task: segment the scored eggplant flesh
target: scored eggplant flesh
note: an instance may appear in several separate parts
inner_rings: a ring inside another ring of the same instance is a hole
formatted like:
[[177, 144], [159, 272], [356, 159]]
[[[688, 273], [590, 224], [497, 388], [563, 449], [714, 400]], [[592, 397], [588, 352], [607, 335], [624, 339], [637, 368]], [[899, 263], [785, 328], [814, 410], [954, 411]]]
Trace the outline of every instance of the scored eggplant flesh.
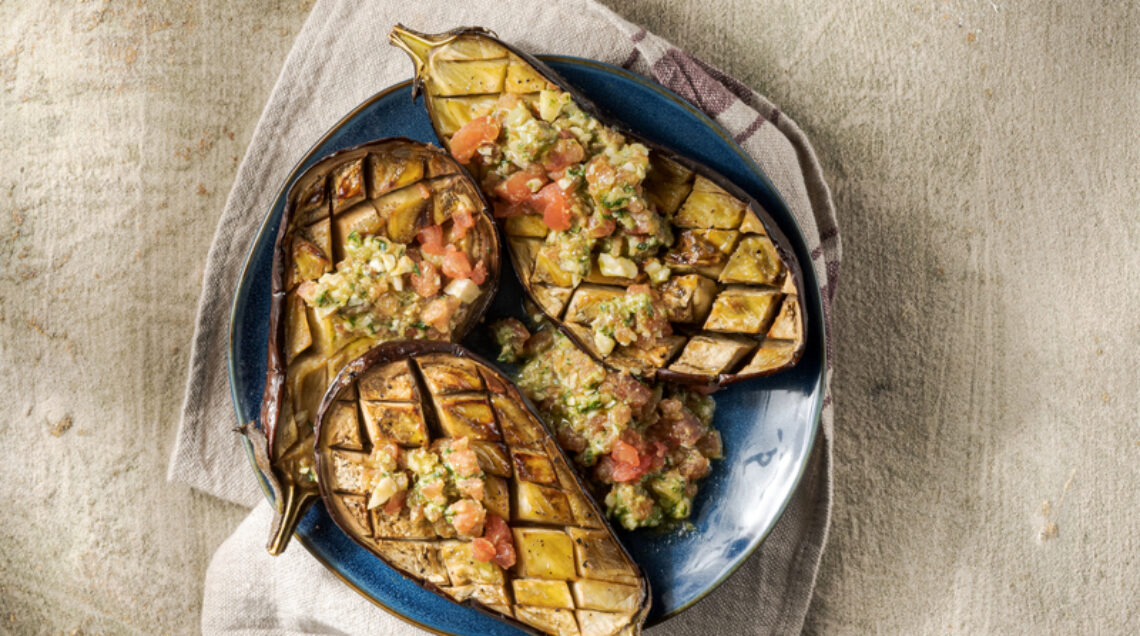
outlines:
[[[527, 292], [549, 318], [597, 360], [640, 376], [686, 383], [722, 385], [791, 367], [798, 361], [806, 341], [802, 302], [803, 274], [785, 236], [757, 201], [709, 168], [648, 141], [605, 118], [591, 102], [546, 65], [479, 28], [463, 28], [431, 36], [397, 25], [390, 34], [391, 43], [409, 53], [415, 65], [414, 91], [424, 93], [424, 102], [439, 140], [478, 177], [502, 224], [515, 270]], [[646, 153], [648, 159], [633, 158], [626, 196], [615, 198], [614, 189], [599, 195], [591, 171], [598, 156], [615, 162], [632, 154]], [[577, 311], [599, 294], [635, 296], [648, 288], [649, 312], [638, 316], [639, 298], [607, 306], [595, 313]], [[631, 210], [666, 224], [667, 228], [647, 229], [639, 221], [622, 233]], [[616, 312], [635, 328], [624, 332], [607, 324], [605, 316]], [[640, 325], [652, 312], [665, 313], [668, 324]], [[566, 199], [551, 214], [551, 197]], [[616, 229], [594, 229], [616, 219]], [[568, 207], [571, 221], [557, 213]], [[560, 194], [546, 192], [557, 183]], [[517, 188], [524, 181], [530, 193]], [[597, 234], [604, 240], [582, 239]]]
[[[638, 634], [651, 603], [647, 579], [618, 541], [544, 426], [508, 379], [460, 346], [437, 342], [393, 342], [380, 345], [345, 367], [324, 397], [317, 420], [316, 456], [320, 493], [332, 518], [352, 539], [424, 588], [534, 633], [595, 635]], [[370, 414], [392, 408], [413, 421], [414, 437], [391, 435]]]
[[[256, 456], [275, 498], [276, 515], [268, 549], [274, 555], [284, 550], [302, 514], [318, 496], [313, 454], [312, 427], [322, 395], [341, 368], [380, 341], [411, 339], [460, 340], [481, 317], [497, 288], [499, 277], [499, 237], [481, 192], [462, 166], [441, 149], [402, 137], [366, 143], [325, 157], [301, 174], [291, 186], [275, 243], [266, 387], [262, 403], [261, 426], [265, 435], [250, 441], [268, 446]], [[397, 413], [387, 413], [378, 425], [413, 436]]]

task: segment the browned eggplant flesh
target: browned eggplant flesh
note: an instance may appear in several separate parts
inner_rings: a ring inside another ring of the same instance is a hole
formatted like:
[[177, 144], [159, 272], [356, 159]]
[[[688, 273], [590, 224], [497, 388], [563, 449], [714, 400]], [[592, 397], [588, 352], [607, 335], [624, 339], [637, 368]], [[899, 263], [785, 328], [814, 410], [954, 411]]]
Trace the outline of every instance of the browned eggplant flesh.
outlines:
[[649, 608], [648, 582], [606, 524], [595, 502], [588, 496], [549, 433], [507, 378], [457, 345], [435, 342], [384, 343], [347, 365], [330, 388], [317, 415], [317, 470], [321, 495], [332, 518], [356, 542], [426, 589], [536, 633], [597, 635], [638, 634]]
[[475, 174], [502, 224], [517, 276], [542, 311], [581, 347], [611, 368], [629, 371], [641, 377], [704, 384], [720, 384], [772, 373], [796, 364], [805, 343], [801, 269], [784, 236], [762, 205], [717, 173], [646, 140], [603, 117], [591, 103], [543, 63], [475, 27], [429, 36], [397, 26], [390, 40], [411, 55], [416, 65], [416, 89], [422, 91], [429, 116], [442, 143]]
[[285, 546], [300, 515], [316, 497], [312, 429], [322, 395], [341, 368], [379, 342], [398, 340], [458, 340], [479, 320], [497, 287], [499, 272], [498, 236], [487, 206], [476, 184], [456, 160], [437, 148], [401, 137], [368, 143], [327, 156], [300, 175], [289, 192], [275, 247], [267, 384], [263, 400], [261, 419], [278, 510], [270, 551], [278, 554]]

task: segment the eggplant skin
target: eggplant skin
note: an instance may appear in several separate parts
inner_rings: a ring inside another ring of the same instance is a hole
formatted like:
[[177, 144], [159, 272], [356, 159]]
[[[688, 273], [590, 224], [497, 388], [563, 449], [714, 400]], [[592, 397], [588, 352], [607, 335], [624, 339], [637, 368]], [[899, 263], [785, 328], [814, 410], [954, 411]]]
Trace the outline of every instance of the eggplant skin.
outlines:
[[[391, 43], [409, 54], [415, 65], [413, 95], [424, 93], [424, 103], [438, 138], [448, 148], [454, 135], [467, 122], [493, 113], [500, 95], [514, 93], [545, 119], [542, 89], [555, 89], [568, 94], [578, 108], [631, 143], [643, 144], [649, 151], [649, 168], [642, 195], [668, 220], [674, 240], [657, 254], [672, 271], [666, 285], [681, 277], [699, 277], [672, 291], [691, 296], [676, 298], [677, 304], [668, 312], [674, 337], [659, 339], [653, 348], [613, 345], [588, 324], [564, 314], [581, 291], [582, 275], [566, 273], [565, 267], [539, 249], [550, 233], [539, 213], [508, 217], [503, 226], [514, 269], [524, 288], [549, 319], [590, 355], [613, 370], [625, 370], [646, 379], [658, 379], [712, 389], [751, 378], [773, 374], [798, 364], [807, 341], [803, 271], [788, 239], [762, 205], [737, 186], [708, 167], [650, 141], [611, 118], [546, 64], [479, 27], [463, 27], [439, 34], [423, 34], [398, 24], [389, 35]], [[644, 284], [645, 271], [630, 279], [602, 271], [601, 262], [591, 263], [584, 282], [621, 292], [632, 284]], [[486, 189], [502, 176], [491, 175], [476, 156], [472, 169]], [[487, 197], [502, 203], [495, 191], [486, 190]], [[754, 296], [753, 292], [772, 292], [772, 298]]]
[[332, 153], [299, 174], [290, 187], [275, 240], [272, 270], [266, 384], [261, 407], [260, 427], [264, 435], [246, 435], [254, 445], [266, 446], [255, 455], [266, 458], [272, 469], [265, 473], [277, 506], [268, 549], [272, 555], [282, 553], [306, 508], [318, 498], [309, 423], [326, 388], [339, 369], [384, 337], [336, 330], [328, 314], [323, 318], [300, 297], [303, 284], [317, 284], [322, 275], [333, 272], [345, 255], [347, 241], [377, 236], [385, 246], [405, 245], [386, 236], [391, 226], [405, 227], [404, 234], [430, 224], [449, 223], [458, 192], [464, 196], [463, 205], [470, 207], [474, 224], [456, 245], [485, 255], [486, 277], [475, 298], [456, 309], [448, 337], [460, 340], [481, 318], [498, 288], [500, 264], [499, 238], [486, 200], [465, 168], [439, 148], [407, 138], [397, 137], [373, 141]]
[[[484, 360], [455, 344], [426, 341], [381, 343], [342, 369], [325, 394], [318, 412], [315, 448], [321, 497], [336, 524], [355, 541], [405, 577], [448, 600], [482, 612], [532, 634], [639, 635], [651, 603], [648, 580], [605, 521], [601, 511], [530, 404], [509, 379]], [[450, 404], [478, 402], [492, 405], [494, 425], [463, 442], [489, 451], [487, 456], [477, 453], [486, 484], [481, 500], [486, 510], [506, 520], [516, 560], [506, 567], [473, 559], [472, 541], [455, 535], [448, 522], [431, 524], [410, 514], [415, 494], [398, 500], [398, 509], [386, 510], [381, 500], [367, 508], [374, 496], [368, 474], [379, 484], [395, 473], [409, 477], [407, 489], [415, 489], [411, 453], [459, 441], [444, 417]], [[390, 399], [391, 407], [417, 406], [431, 439], [398, 446], [401, 459], [377, 474], [374, 459], [395, 441], [365, 421], [365, 406]], [[510, 462], [492, 460], [489, 455], [513, 458]]]

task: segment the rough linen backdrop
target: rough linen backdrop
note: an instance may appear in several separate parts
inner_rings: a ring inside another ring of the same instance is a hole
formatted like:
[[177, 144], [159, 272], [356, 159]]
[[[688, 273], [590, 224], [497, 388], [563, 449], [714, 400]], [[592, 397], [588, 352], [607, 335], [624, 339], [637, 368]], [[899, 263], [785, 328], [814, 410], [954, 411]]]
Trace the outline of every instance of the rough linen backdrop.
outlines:
[[[680, 1], [614, 0], [613, 9], [749, 83], [797, 120], [812, 138], [834, 191], [844, 234], [845, 260], [834, 326], [836, 337], [836, 508], [808, 628], [812, 633], [1134, 633], [1140, 630], [1140, 398], [1140, 8], [1134, 3], [1015, 3], [999, 0], [804, 3], [787, 0]], [[308, 6], [306, 2], [17, 3], [0, 1], [0, 194], [0, 367], [9, 389], [0, 406], [0, 506], [0, 633], [185, 633], [197, 631], [202, 579], [209, 556], [247, 512], [164, 481], [184, 386], [186, 359], [206, 251], [240, 155]]]

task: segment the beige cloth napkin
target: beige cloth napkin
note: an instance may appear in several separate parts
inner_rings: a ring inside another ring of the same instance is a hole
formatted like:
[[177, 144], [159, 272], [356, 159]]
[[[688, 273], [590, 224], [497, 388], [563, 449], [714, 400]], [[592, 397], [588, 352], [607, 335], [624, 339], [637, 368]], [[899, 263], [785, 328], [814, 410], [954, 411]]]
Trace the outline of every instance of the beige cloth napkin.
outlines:
[[[519, 0], [456, 2], [435, 0], [377, 5], [337, 0], [319, 0], [297, 38], [259, 122], [222, 215], [207, 260], [183, 412], [168, 479], [255, 509], [216, 553], [207, 572], [202, 619], [203, 633], [313, 634], [418, 633], [417, 629], [387, 614], [345, 586], [296, 543], [281, 557], [272, 558], [264, 550], [271, 515], [237, 437], [226, 371], [227, 321], [233, 292], [252, 239], [283, 180], [313, 142], [349, 110], [380, 89], [409, 77], [412, 69], [404, 54], [387, 45], [387, 32], [397, 21], [428, 33], [465, 25], [484, 25], [530, 52], [571, 54], [621, 65], [665, 85], [713, 116], [751, 154], [779, 190], [806, 235], [829, 315], [840, 263], [840, 241], [832, 201], [814, 152], [802, 131], [767, 100], [730, 77], [626, 21], [592, 0], [538, 3]], [[801, 631], [827, 534], [831, 499], [832, 406], [829, 388], [822, 417], [822, 435], [799, 489], [772, 533], [748, 562], [713, 594], [685, 613], [652, 630], [653, 634], [790, 633]]]

